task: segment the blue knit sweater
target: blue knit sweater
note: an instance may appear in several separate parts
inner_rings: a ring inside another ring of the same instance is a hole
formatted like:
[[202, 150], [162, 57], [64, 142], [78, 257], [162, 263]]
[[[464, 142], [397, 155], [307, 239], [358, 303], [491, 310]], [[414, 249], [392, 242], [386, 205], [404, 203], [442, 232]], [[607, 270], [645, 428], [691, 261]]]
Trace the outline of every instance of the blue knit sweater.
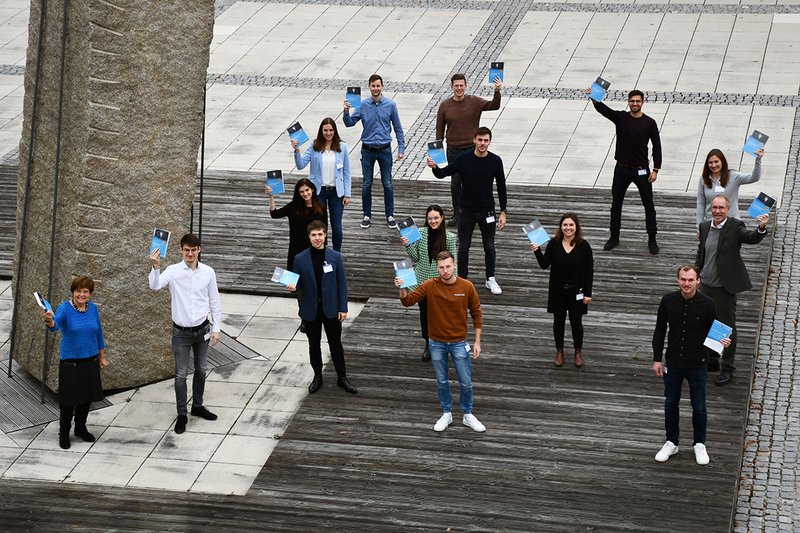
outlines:
[[83, 313], [76, 310], [69, 301], [63, 301], [58, 307], [54, 315], [54, 328], [47, 328], [51, 331], [61, 330], [60, 359], [76, 359], [93, 357], [98, 354], [100, 349], [105, 349], [104, 337], [97, 306], [91, 302], [87, 303], [88, 310]]

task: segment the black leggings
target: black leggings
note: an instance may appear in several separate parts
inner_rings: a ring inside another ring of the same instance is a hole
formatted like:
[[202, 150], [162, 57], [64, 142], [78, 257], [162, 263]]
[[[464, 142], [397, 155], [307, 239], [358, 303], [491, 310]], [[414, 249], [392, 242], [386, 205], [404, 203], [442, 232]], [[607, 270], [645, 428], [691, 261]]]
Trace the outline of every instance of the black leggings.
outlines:
[[69, 433], [73, 416], [74, 415], [76, 431], [86, 429], [86, 423], [90, 407], [90, 403], [86, 403], [75, 406], [69, 405], [60, 405], [60, 432], [65, 434]]
[[562, 308], [554, 313], [553, 331], [556, 348], [563, 351], [564, 345], [565, 325], [567, 314], [569, 314], [570, 323], [574, 347], [576, 349], [582, 349], [584, 332], [582, 322], [582, 318], [583, 314], [581, 305], [569, 305], [568, 309]]

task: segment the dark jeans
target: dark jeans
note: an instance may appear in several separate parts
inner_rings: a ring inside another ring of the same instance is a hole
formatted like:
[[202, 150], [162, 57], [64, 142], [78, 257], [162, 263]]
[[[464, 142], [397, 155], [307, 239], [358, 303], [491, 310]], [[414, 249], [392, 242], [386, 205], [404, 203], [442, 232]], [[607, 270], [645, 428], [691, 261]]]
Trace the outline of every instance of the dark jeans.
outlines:
[[428, 333], [427, 304], [427, 300], [424, 299], [418, 302], [418, 304], [420, 315], [421, 335], [428, 345]]
[[[461, 202], [461, 177], [459, 173], [456, 173], [451, 176], [451, 197], [453, 209], [453, 216], [457, 221], [460, 210]], [[446, 154], [448, 165], [453, 163], [458, 156], [465, 152], [474, 150], [474, 146], [459, 148], [447, 146]]]
[[611, 237], [618, 238], [621, 230], [621, 223], [622, 207], [626, 192], [631, 184], [635, 184], [638, 189], [645, 212], [646, 229], [648, 234], [653, 237], [657, 234], [656, 215], [654, 204], [652, 184], [648, 180], [650, 172], [647, 168], [645, 175], [638, 175], [638, 169], [626, 167], [619, 164], [615, 165], [612, 187], [611, 223], [610, 221]]
[[361, 160], [363, 177], [362, 186], [362, 208], [365, 216], [371, 217], [372, 213], [372, 187], [374, 175], [374, 167], [376, 160], [379, 166], [384, 195], [385, 213], [386, 217], [393, 216], [394, 212], [394, 206], [392, 176], [392, 153], [390, 147], [382, 151], [376, 152], [361, 150]]
[[332, 234], [333, 248], [336, 251], [341, 251], [341, 247], [343, 239], [343, 230], [342, 221], [344, 208], [343, 201], [344, 197], [338, 197], [335, 188], [329, 189], [323, 187], [318, 197], [324, 206], [325, 206], [330, 217], [330, 229]]
[[665, 367], [663, 376], [665, 388], [665, 419], [666, 439], [676, 445], [679, 445], [679, 405], [681, 396], [683, 379], [687, 380], [689, 384], [692, 409], [693, 439], [693, 444], [705, 443], [707, 423], [706, 396], [707, 368], [703, 366], [695, 368]]
[[61, 434], [69, 434], [71, 426], [71, 422], [74, 414], [75, 423], [75, 427], [78, 431], [86, 429], [86, 424], [90, 407], [90, 402], [76, 406], [68, 405], [60, 405], [60, 425], [59, 430]]
[[495, 275], [496, 252], [495, 245], [496, 221], [491, 223], [486, 222], [486, 217], [495, 213], [489, 211], [473, 212], [466, 212], [462, 210], [459, 216], [458, 233], [458, 277], [468, 278], [469, 272], [469, 253], [476, 222], [480, 230], [485, 256], [486, 279]]
[[565, 325], [567, 314], [569, 316], [574, 348], [581, 349], [584, 335], [584, 330], [582, 324], [583, 311], [582, 306], [572, 304], [576, 302], [575, 297], [575, 292], [572, 288], [565, 291], [559, 296], [564, 299], [563, 305], [554, 313], [553, 329], [555, 344], [557, 349], [563, 350], [564, 346]]
[[[710, 287], [701, 283], [699, 288], [701, 292], [710, 298], [714, 301], [717, 313], [717, 320], [733, 328], [730, 346], [724, 349], [721, 359], [721, 368], [726, 370], [735, 371], [734, 361], [737, 343], [736, 314], [736, 305], [737, 299], [736, 294], [731, 294], [723, 287]], [[716, 357], [716, 352], [710, 351], [712, 357]]]
[[172, 347], [175, 358], [175, 381], [174, 385], [178, 415], [187, 416], [187, 379], [189, 368], [189, 356], [191, 351], [194, 357], [193, 392], [192, 404], [196, 407], [202, 406], [205, 382], [207, 371], [207, 354], [209, 342], [205, 337], [210, 331], [210, 325], [194, 330], [180, 329], [173, 325], [172, 340]]
[[341, 340], [342, 329], [342, 325], [338, 318], [326, 318], [322, 312], [320, 303], [317, 317], [312, 321], [305, 321], [306, 333], [309, 344], [309, 349], [310, 363], [316, 376], [321, 376], [323, 366], [321, 348], [321, 338], [323, 325], [326, 334], [331, 354], [331, 358], [335, 368], [338, 378], [343, 379], [347, 377], [346, 372], [343, 348]]

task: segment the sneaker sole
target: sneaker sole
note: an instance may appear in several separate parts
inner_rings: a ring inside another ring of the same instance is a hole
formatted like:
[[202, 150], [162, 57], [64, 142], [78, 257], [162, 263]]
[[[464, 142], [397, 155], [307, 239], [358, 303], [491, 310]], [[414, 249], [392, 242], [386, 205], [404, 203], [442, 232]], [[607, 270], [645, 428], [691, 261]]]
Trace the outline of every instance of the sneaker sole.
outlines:
[[665, 458], [663, 459], [659, 459], [657, 455], [655, 458], [655, 460], [662, 463], [667, 461], [670, 459], [669, 458], [678, 453], [679, 449], [677, 448]]

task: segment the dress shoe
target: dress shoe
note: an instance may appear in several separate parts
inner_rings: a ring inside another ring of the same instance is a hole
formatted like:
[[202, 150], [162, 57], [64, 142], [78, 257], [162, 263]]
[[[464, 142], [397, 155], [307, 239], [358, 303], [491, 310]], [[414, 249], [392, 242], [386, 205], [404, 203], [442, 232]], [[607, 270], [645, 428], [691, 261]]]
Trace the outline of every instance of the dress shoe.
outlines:
[[180, 434], [184, 433], [186, 428], [188, 417], [185, 415], [178, 415], [176, 423], [174, 429], [175, 433]]
[[302, 333], [306, 333], [306, 328], [305, 321], [303, 320], [301, 320], [299, 331]]
[[66, 431], [68, 432], [60, 432], [59, 435], [59, 447], [65, 450], [69, 449], [71, 446], [69, 435], [69, 430]]
[[431, 359], [429, 348], [426, 346], [421, 356], [421, 360], [424, 362], [429, 362]]
[[454, 216], [447, 221], [447, 226], [453, 227], [458, 225], [458, 219]]
[[310, 394], [316, 393], [323, 385], [323, 380], [321, 375], [315, 375], [311, 383], [308, 387], [308, 390]]
[[86, 442], [95, 442], [95, 438], [93, 434], [89, 432], [85, 426], [80, 428], [76, 426], [75, 431], [75, 436], [82, 439]]
[[619, 243], [619, 239], [616, 237], [610, 237], [602, 248], [606, 251], [609, 251], [616, 247]]
[[655, 238], [656, 237], [650, 237], [648, 241], [648, 248], [650, 253], [654, 255], [658, 254], [660, 249]]
[[574, 364], [574, 365], [579, 368], [583, 367], [584, 365], [584, 360], [582, 354], [582, 350], [577, 348], [575, 349]]
[[191, 415], [200, 417], [206, 420], [211, 420], [209, 421], [217, 420], [218, 416], [207, 409], [202, 405], [200, 406], [193, 406], [191, 409]]
[[351, 384], [347, 378], [342, 378], [337, 381], [337, 385], [342, 388], [347, 392], [353, 394], [357, 394], [358, 390], [355, 386]]
[[564, 348], [560, 349], [557, 348], [556, 355], [554, 360], [554, 364], [556, 367], [560, 367], [563, 365], [564, 361], [564, 354], [563, 349]]
[[723, 386], [729, 383], [732, 379], [733, 375], [733, 371], [728, 369], [723, 368], [720, 373], [719, 377], [715, 381], [716, 386]]

